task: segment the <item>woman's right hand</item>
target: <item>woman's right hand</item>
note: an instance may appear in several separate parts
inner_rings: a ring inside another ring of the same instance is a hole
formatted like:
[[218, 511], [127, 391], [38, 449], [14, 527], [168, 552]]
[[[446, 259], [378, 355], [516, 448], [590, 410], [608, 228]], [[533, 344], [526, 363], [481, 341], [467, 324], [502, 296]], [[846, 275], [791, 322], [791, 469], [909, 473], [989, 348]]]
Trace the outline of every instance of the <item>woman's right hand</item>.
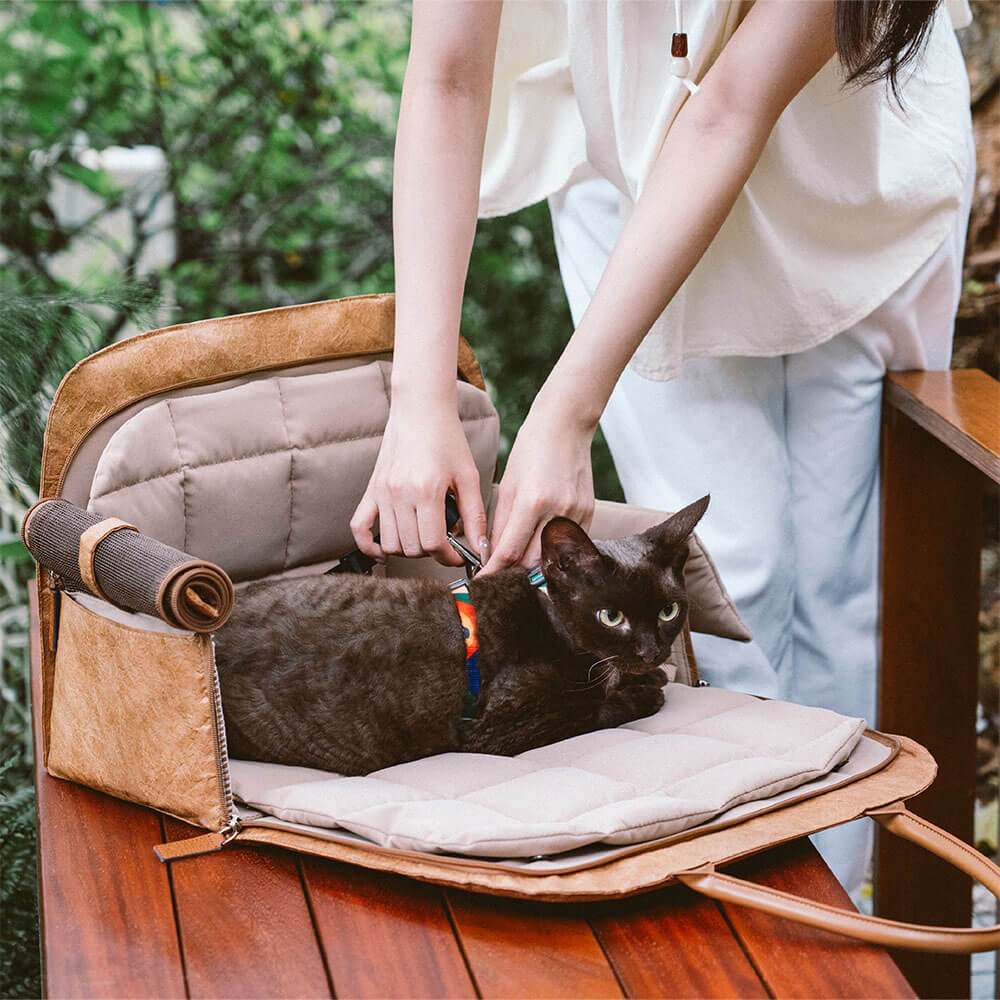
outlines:
[[[464, 562], [446, 540], [445, 497], [449, 491], [455, 494], [465, 534], [472, 547], [488, 558], [487, 522], [481, 494], [479, 476], [457, 412], [450, 407], [406, 406], [392, 405], [374, 471], [364, 495], [351, 520], [351, 529], [360, 551], [381, 561], [386, 555], [432, 556], [443, 564], [459, 566]], [[376, 520], [378, 524], [379, 543], [374, 540]]]

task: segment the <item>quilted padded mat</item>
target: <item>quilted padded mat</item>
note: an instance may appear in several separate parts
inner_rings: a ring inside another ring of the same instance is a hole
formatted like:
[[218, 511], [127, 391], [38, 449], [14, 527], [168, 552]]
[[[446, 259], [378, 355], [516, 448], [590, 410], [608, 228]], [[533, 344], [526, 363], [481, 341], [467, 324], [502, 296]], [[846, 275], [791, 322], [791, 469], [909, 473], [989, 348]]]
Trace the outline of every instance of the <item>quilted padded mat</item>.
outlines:
[[311, 769], [236, 760], [230, 762], [236, 799], [255, 809], [290, 822], [324, 828], [343, 828], [387, 848], [498, 858], [515, 858], [554, 854], [592, 844], [627, 845], [672, 835], [700, 824], [741, 803], [767, 798], [823, 776], [846, 760], [863, 735], [865, 720], [784, 702], [766, 701], [739, 692], [669, 683], [664, 707], [655, 715], [615, 729], [592, 732], [512, 757], [453, 752], [393, 766], [364, 777], [346, 777]]

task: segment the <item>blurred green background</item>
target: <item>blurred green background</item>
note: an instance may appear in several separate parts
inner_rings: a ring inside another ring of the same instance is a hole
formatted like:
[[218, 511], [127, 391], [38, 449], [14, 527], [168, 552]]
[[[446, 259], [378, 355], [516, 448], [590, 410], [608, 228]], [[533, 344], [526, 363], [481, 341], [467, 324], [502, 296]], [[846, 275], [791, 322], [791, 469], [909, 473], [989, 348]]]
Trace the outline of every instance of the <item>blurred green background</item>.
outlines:
[[[17, 536], [20, 517], [35, 497], [45, 412], [59, 379], [78, 359], [132, 331], [200, 318], [392, 289], [391, 196], [394, 131], [409, 39], [409, 6], [405, 3], [240, 2], [142, 3], [18, 2], [0, 4], [0, 405], [4, 471], [0, 494], [0, 639], [3, 661], [2, 704], [3, 762], [0, 785], [0, 996], [39, 994], [28, 685], [26, 582], [33, 567]], [[462, 327], [477, 351], [502, 418], [504, 454], [540, 382], [572, 330], [544, 204], [482, 225], [475, 241]], [[621, 496], [610, 459], [600, 441], [595, 447], [595, 479], [599, 496]]]
[[[0, 2], [0, 452], [0, 634], [3, 762], [0, 766], [0, 996], [39, 995], [34, 825], [29, 709], [26, 583], [34, 568], [16, 533], [22, 516], [35, 497], [45, 412], [62, 374], [86, 354], [137, 330], [211, 316], [392, 289], [391, 194], [394, 131], [409, 36], [409, 6], [402, 2], [257, 2], [15, 2]], [[545, 205], [479, 225], [468, 283], [462, 326], [482, 363], [502, 420], [504, 455], [536, 390], [571, 332]], [[997, 334], [997, 184], [993, 175], [992, 202], [983, 204], [958, 345], [962, 364], [994, 368]], [[977, 100], [991, 135], [999, 135], [996, 75], [987, 27]], [[599, 439], [593, 452], [597, 495], [617, 499], [621, 492], [605, 447]], [[996, 733], [995, 696], [986, 718]], [[987, 651], [996, 677], [996, 643]]]

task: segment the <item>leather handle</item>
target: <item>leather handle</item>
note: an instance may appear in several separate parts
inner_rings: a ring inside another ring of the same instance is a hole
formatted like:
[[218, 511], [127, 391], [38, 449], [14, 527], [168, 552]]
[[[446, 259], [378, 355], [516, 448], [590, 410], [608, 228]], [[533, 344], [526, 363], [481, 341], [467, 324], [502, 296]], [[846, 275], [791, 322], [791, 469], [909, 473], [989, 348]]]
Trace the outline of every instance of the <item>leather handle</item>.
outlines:
[[[675, 874], [677, 879], [690, 888], [719, 901], [746, 906], [795, 921], [881, 946], [914, 950], [965, 954], [1000, 949], [1000, 923], [984, 928], [959, 928], [919, 925], [865, 915], [812, 901], [717, 872], [712, 864]], [[979, 881], [996, 897], [1000, 898], [1000, 868], [982, 854], [933, 824], [908, 811], [902, 801], [883, 808], [870, 810], [866, 814], [888, 831], [922, 847]]]

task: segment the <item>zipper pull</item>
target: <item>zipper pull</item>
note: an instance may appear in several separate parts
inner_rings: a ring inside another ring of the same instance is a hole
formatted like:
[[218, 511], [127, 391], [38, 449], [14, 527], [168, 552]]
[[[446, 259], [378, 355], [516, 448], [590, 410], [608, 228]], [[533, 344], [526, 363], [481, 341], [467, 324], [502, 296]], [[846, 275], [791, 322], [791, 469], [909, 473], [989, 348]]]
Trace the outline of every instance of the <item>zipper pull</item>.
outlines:
[[221, 831], [207, 833], [182, 840], [164, 843], [154, 846], [154, 852], [160, 861], [164, 863], [184, 858], [217, 852], [236, 837], [239, 831], [240, 821], [238, 817], [234, 817], [230, 824]]
[[51, 593], [53, 603], [50, 638], [50, 652], [54, 654], [57, 649], [61, 611], [62, 593], [64, 586], [62, 579], [53, 570], [48, 570], [48, 587]]

